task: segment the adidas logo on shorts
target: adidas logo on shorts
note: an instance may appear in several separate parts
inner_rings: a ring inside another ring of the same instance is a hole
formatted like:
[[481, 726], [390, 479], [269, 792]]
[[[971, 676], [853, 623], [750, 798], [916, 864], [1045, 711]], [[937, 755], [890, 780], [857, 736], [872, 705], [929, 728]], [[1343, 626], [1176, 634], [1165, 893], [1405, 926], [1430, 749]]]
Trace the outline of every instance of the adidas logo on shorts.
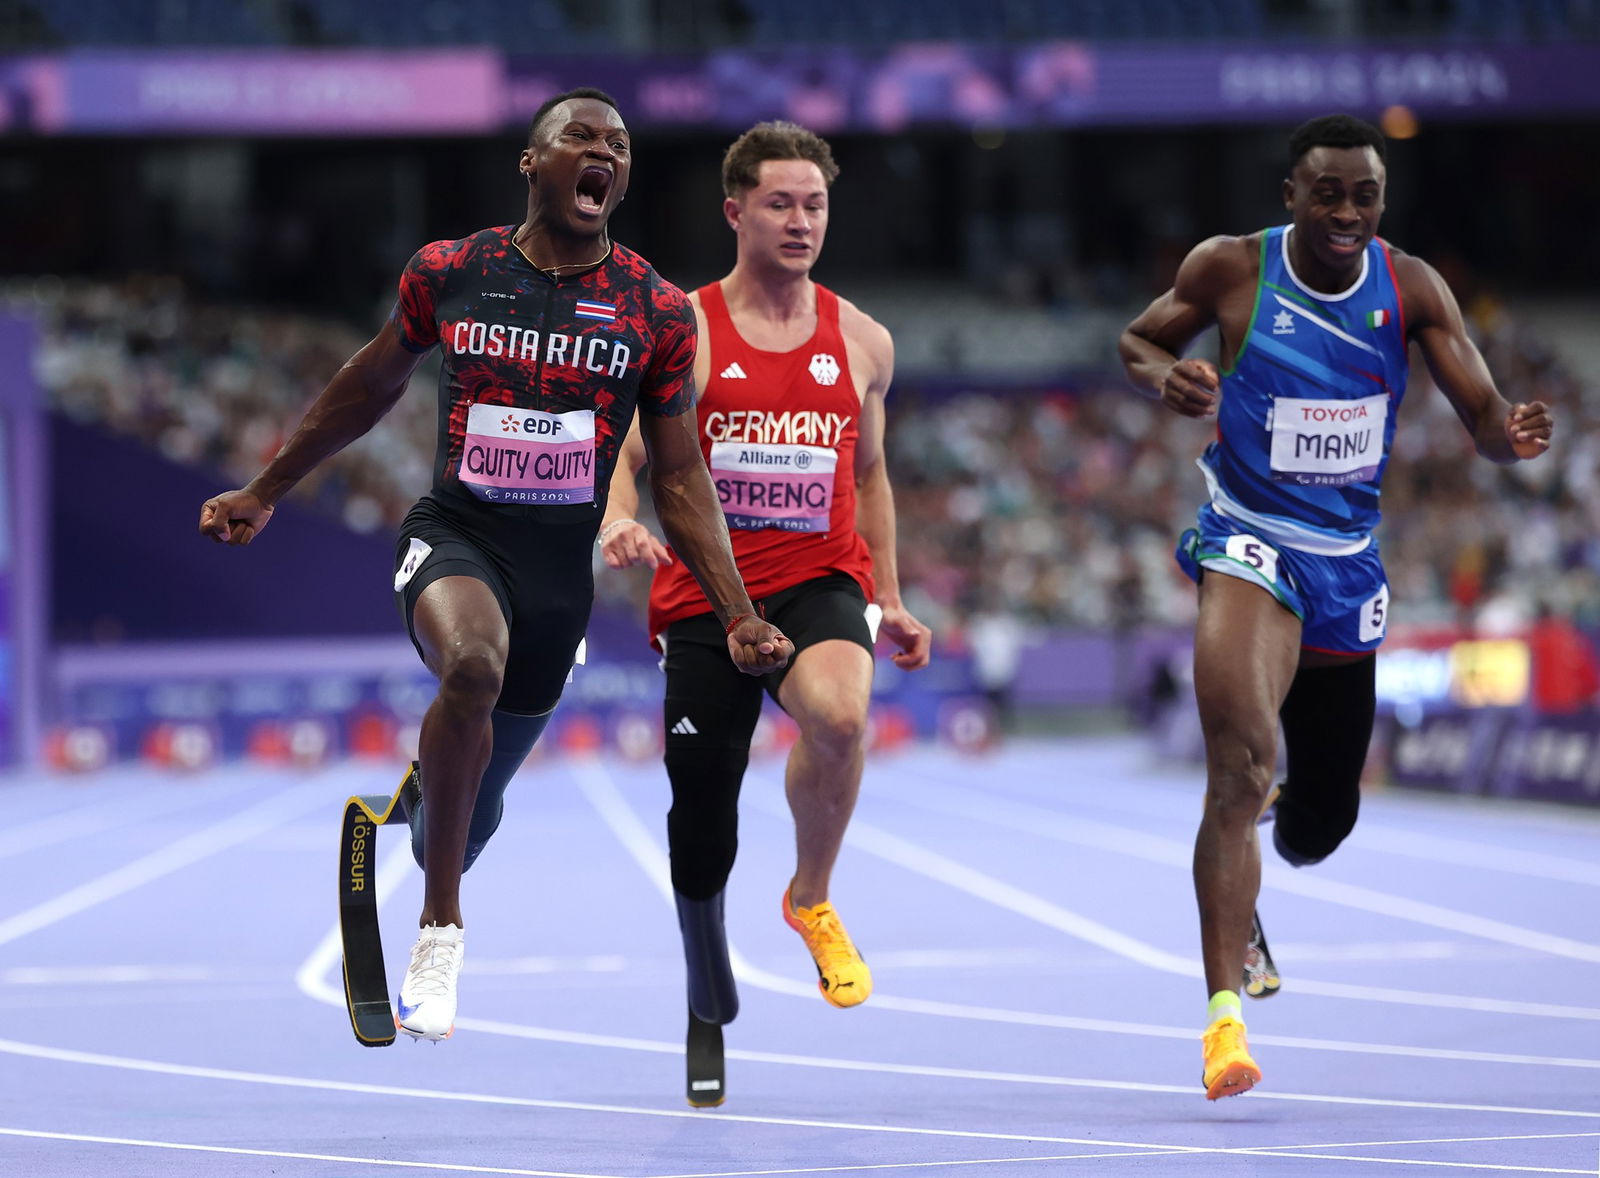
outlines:
[[747, 374], [737, 362], [734, 362], [721, 371], [720, 377], [726, 379], [748, 379]]
[[698, 734], [698, 730], [686, 715], [671, 728], [672, 733], [680, 735], [691, 735]]

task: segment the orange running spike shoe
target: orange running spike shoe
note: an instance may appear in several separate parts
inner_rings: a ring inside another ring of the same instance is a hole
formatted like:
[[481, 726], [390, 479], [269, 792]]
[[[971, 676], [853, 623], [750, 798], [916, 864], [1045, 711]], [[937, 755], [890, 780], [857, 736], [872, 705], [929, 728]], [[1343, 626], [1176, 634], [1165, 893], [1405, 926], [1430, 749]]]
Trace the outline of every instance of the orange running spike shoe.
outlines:
[[802, 936], [814, 960], [819, 977], [818, 987], [826, 1001], [837, 1007], [848, 1008], [864, 1003], [873, 991], [870, 970], [856, 949], [831, 904], [826, 901], [812, 908], [793, 908], [787, 888], [783, 897], [783, 915], [787, 924]]
[[1245, 1093], [1261, 1081], [1261, 1070], [1249, 1054], [1244, 1024], [1235, 1018], [1225, 1016], [1216, 1020], [1203, 1034], [1204, 1063], [1203, 1080], [1208, 1100]]

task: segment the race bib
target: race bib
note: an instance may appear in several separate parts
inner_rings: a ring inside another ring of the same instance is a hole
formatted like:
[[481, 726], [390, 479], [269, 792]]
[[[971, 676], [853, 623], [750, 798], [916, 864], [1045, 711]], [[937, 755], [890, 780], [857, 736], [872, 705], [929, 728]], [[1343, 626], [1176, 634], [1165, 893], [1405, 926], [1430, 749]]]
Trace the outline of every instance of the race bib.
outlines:
[[1227, 537], [1224, 551], [1228, 557], [1250, 566], [1259, 572], [1267, 582], [1277, 584], [1277, 566], [1279, 555], [1278, 551], [1254, 535], [1237, 534]]
[[1271, 478], [1307, 486], [1343, 486], [1373, 478], [1382, 461], [1389, 397], [1382, 394], [1358, 400], [1346, 401], [1320, 399], [1276, 398], [1271, 421]]
[[711, 446], [710, 470], [730, 528], [748, 530], [771, 528], [797, 532], [826, 533], [829, 528], [838, 453], [831, 448], [796, 444], [716, 442]]
[[501, 504], [577, 504], [595, 501], [594, 411], [578, 410], [558, 414], [480, 403], [470, 408], [459, 479], [478, 499]]
[[1389, 603], [1389, 588], [1386, 582], [1380, 589], [1378, 593], [1363, 604], [1360, 611], [1358, 627], [1358, 640], [1363, 643], [1381, 640], [1386, 636], [1387, 611]]

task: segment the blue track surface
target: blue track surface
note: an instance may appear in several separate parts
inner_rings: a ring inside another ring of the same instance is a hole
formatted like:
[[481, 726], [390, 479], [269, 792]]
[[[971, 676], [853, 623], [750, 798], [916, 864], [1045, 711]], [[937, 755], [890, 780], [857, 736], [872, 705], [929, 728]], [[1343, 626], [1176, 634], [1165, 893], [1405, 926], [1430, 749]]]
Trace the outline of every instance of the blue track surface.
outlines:
[[[329, 1178], [402, 1172], [616, 1176], [772, 1174], [1350, 1176], [1408, 1173], [1600, 1174], [1600, 815], [1414, 794], [1370, 794], [1355, 835], [1327, 865], [1298, 873], [1269, 861], [1261, 907], [1286, 988], [1245, 1011], [1264, 1084], [1249, 1095], [1209, 1104], [1198, 1085], [1204, 1004], [1188, 858], [1199, 805], [1199, 773], [1154, 767], [1138, 743], [1120, 740], [1015, 746], [982, 760], [928, 748], [873, 760], [832, 896], [875, 971], [876, 994], [862, 1009], [835, 1011], [817, 996], [810, 959], [777, 910], [793, 861], [779, 762], [757, 763], [746, 783], [740, 860], [729, 888], [728, 920], [741, 971], [742, 1015], [729, 1029], [729, 1102], [696, 1112], [682, 1102], [683, 970], [664, 873], [665, 778], [657, 764], [539, 760], [514, 783], [504, 826], [465, 883], [468, 947], [457, 1035], [443, 1046], [358, 1047], [342, 1008], [334, 930], [337, 821], [346, 795], [389, 791], [399, 769], [344, 765], [301, 775], [234, 767], [176, 781], [131, 768], [89, 779], [5, 781], [0, 839], [0, 1174]], [[390, 979], [398, 980], [421, 892], [401, 830], [379, 839]]]

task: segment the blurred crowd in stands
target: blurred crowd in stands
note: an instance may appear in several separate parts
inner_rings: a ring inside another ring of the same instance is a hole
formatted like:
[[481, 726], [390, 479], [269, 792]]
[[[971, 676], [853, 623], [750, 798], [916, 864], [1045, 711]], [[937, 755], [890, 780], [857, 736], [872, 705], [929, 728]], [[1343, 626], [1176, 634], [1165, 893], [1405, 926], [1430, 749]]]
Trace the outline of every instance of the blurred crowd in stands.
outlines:
[[615, 51], [617, 47], [675, 49], [744, 45], [831, 44], [947, 40], [987, 43], [1057, 39], [1108, 40], [1266, 39], [1316, 36], [1391, 38], [1421, 34], [1456, 39], [1555, 40], [1592, 34], [1597, 22], [1595, 6], [1578, 0], [1408, 0], [1391, 3], [1308, 3], [1277, 0], [1129, 0], [1064, 3], [1059, 0], [1009, 0], [1004, 4], [977, 4], [948, 0], [887, 0], [867, 7], [849, 0], [816, 0], [799, 26], [782, 0], [676, 0], [671, 4], [596, 6], [569, 0], [433, 0], [399, 22], [387, 5], [360, 0], [258, 0], [249, 4], [184, 3], [164, 0], [75, 0], [70, 4], [10, 0], [0, 7], [0, 43], [21, 50], [62, 45], [339, 46], [432, 47], [443, 44], [493, 44], [512, 52]]
[[[973, 375], [968, 392], [943, 374], [937, 386], [906, 372], [891, 395], [887, 447], [899, 511], [901, 576], [910, 607], [942, 635], [1044, 626], [1111, 628], [1192, 622], [1195, 594], [1171, 558], [1175, 538], [1192, 520], [1203, 490], [1194, 460], [1211, 436], [1211, 424], [1182, 420], [1130, 390], [1119, 374], [997, 391]], [[1465, 626], [1484, 634], [1523, 629], [1543, 611], [1600, 629], [1600, 418], [1592, 385], [1562, 365], [1532, 322], [1464, 280], [1457, 285], [1474, 332], [1508, 401], [1542, 399], [1557, 407], [1557, 444], [1542, 460], [1504, 469], [1474, 457], [1470, 440], [1421, 367], [1414, 371], [1385, 485], [1385, 522], [1380, 534], [1399, 624]], [[13, 282], [4, 292], [9, 309], [35, 315], [43, 327], [36, 369], [53, 408], [141, 440], [173, 460], [214, 470], [222, 483], [243, 483], [275, 451], [309, 402], [365, 337], [349, 326], [289, 314], [198, 303], [174, 280], [143, 278], [113, 284], [37, 279]], [[410, 392], [372, 434], [328, 463], [296, 493], [361, 531], [393, 530], [432, 477], [437, 366], [428, 362]], [[602, 599], [619, 604], [642, 602], [647, 576], [605, 572], [596, 575]]]

